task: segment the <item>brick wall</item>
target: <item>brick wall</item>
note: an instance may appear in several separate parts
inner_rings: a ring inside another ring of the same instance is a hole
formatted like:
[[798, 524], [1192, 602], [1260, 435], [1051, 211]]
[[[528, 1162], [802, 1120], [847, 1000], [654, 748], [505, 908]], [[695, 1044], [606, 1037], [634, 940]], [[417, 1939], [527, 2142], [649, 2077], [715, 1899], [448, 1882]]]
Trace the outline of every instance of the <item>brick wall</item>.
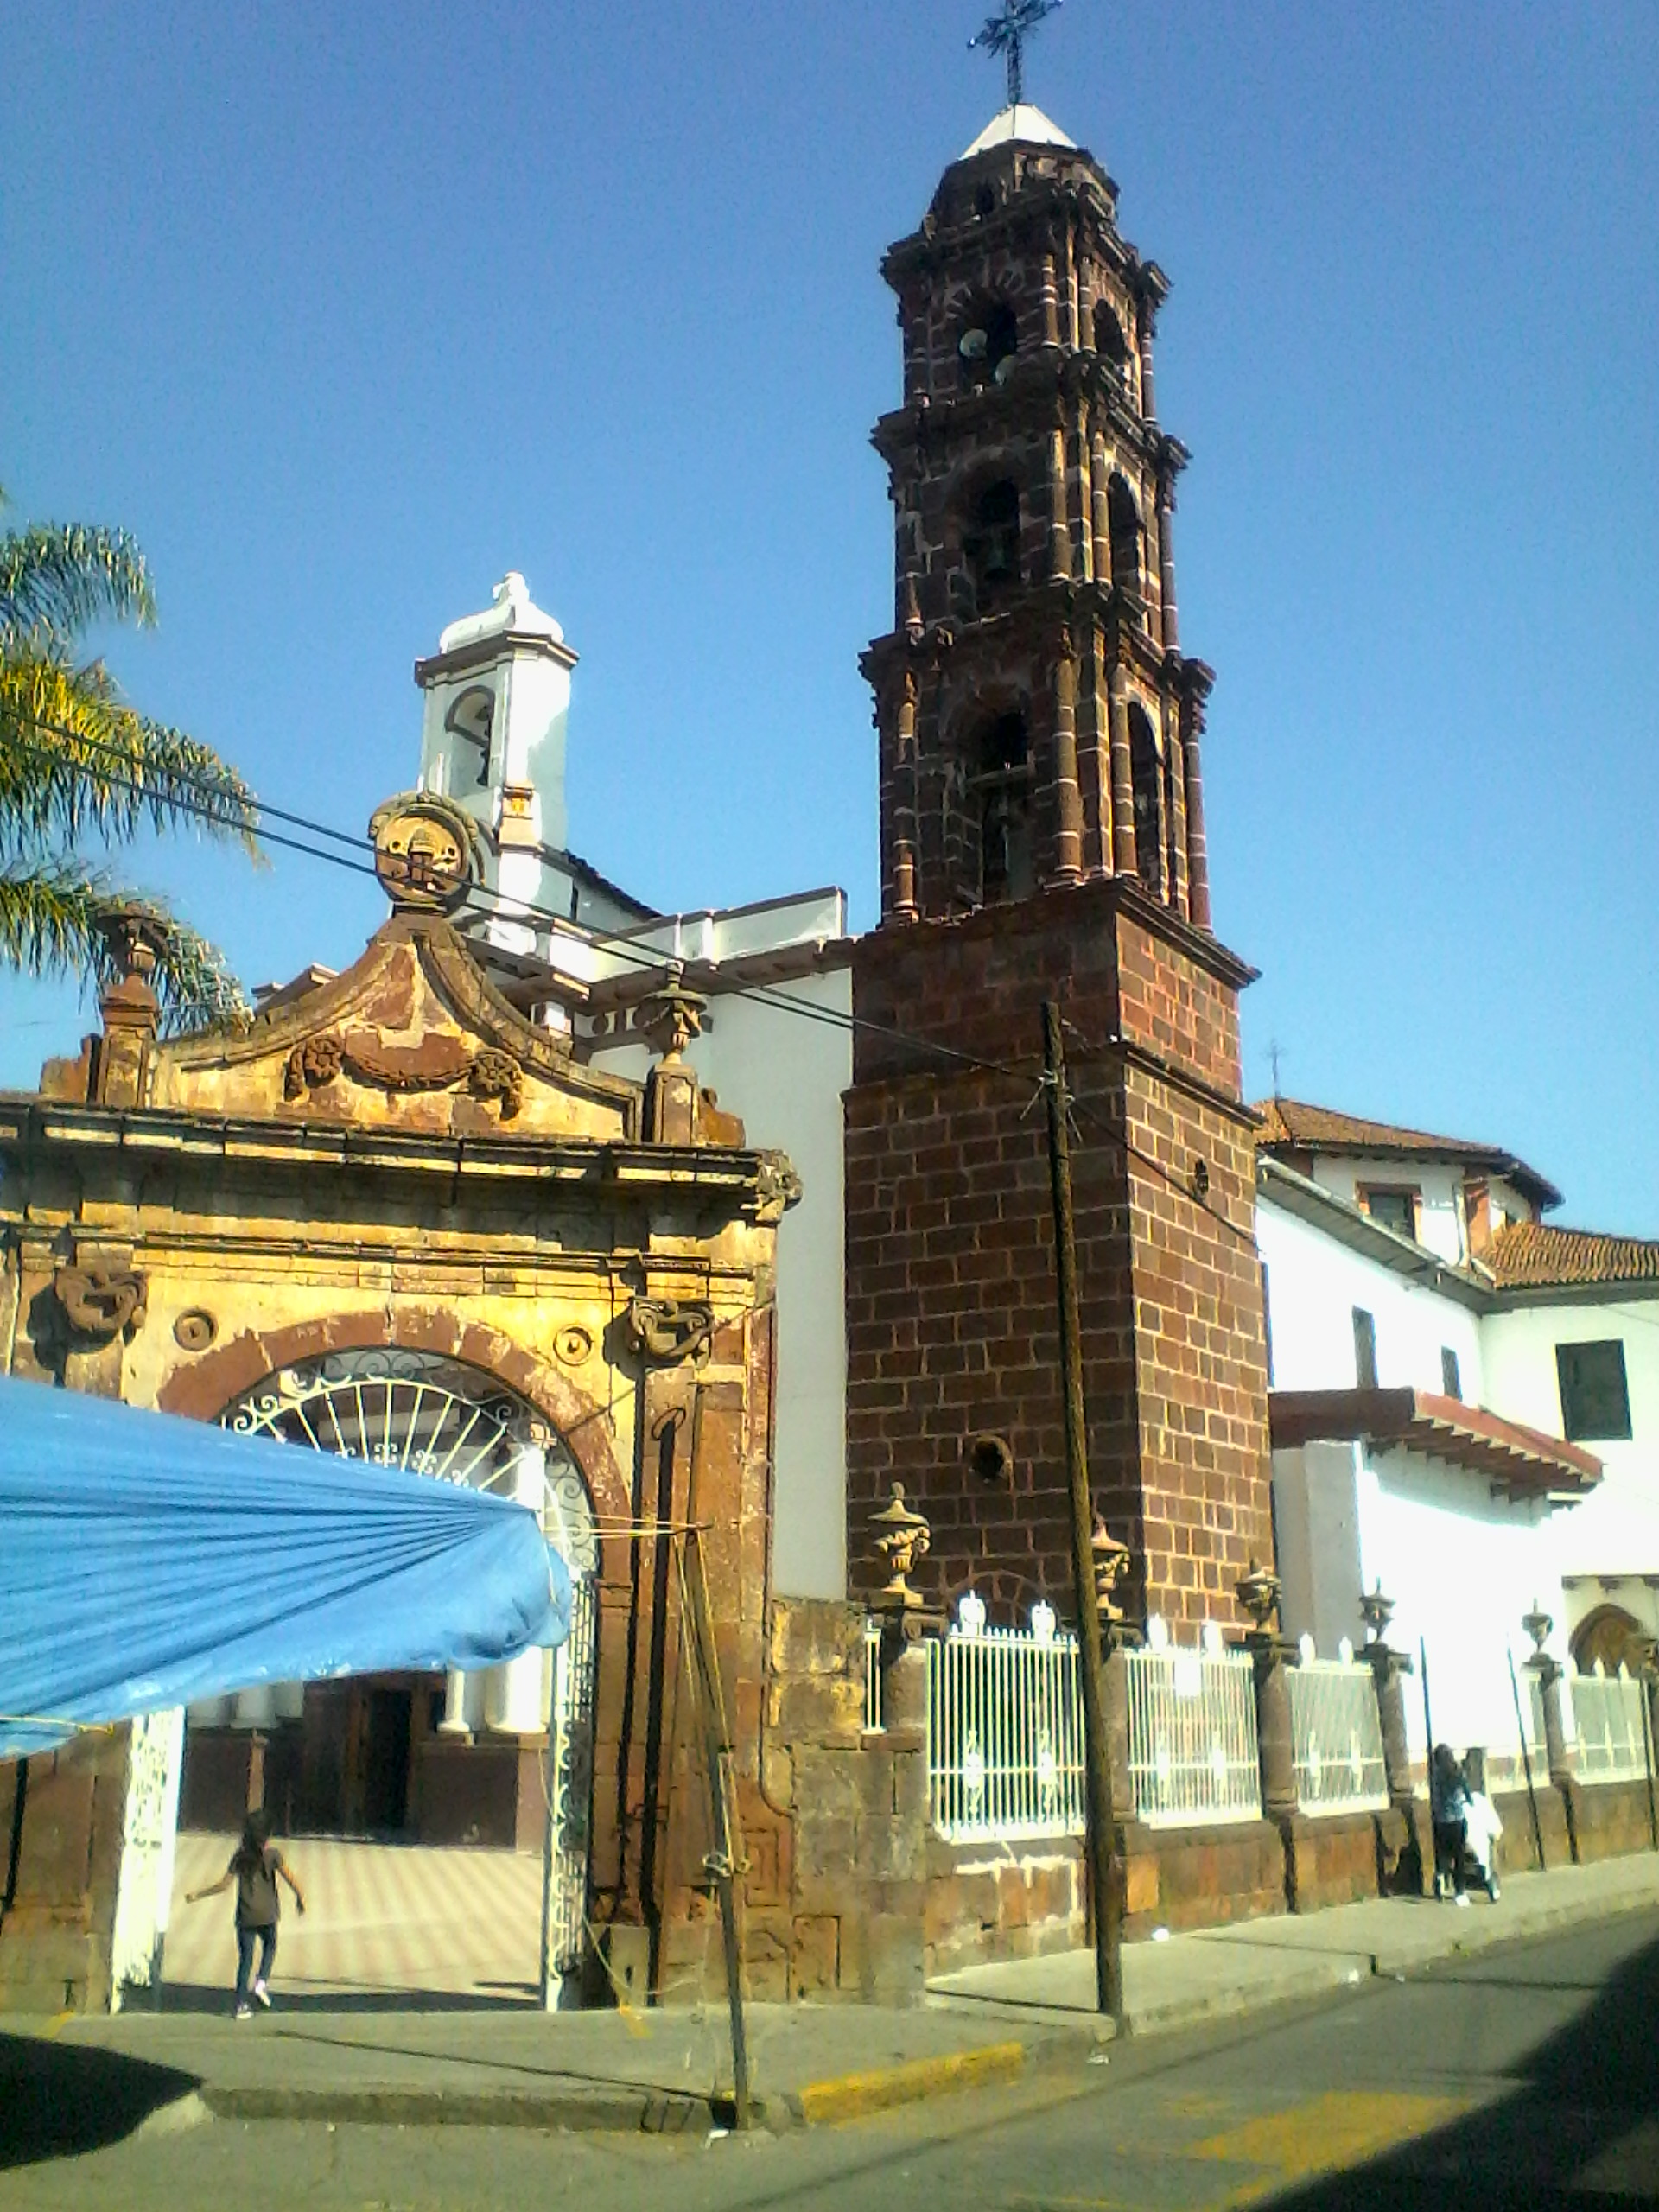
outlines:
[[[1252, 1125], [1238, 1104], [1237, 988], [1249, 971], [1122, 880], [1094, 883], [951, 921], [883, 929], [861, 942], [854, 966], [855, 1012], [877, 1027], [859, 1032], [846, 1114], [849, 1555], [855, 1577], [873, 1586], [868, 1518], [898, 1479], [933, 1524], [933, 1547], [919, 1580], [939, 1602], [972, 1586], [1005, 1613], [1046, 1594], [1067, 1611], [1071, 1585], [1045, 1119], [1037, 1099], [1042, 998], [1059, 999], [1073, 1033], [1067, 1047], [1079, 1107], [1073, 1152], [1090, 1467], [1096, 1501], [1137, 1554], [1138, 1599], [1182, 1622], [1233, 1616], [1231, 1581], [1271, 1548], [1263, 1321], [1254, 1239]], [[972, 1441], [983, 1433], [1005, 1439], [1013, 1458], [1007, 1475], [976, 1472]], [[982, 1069], [925, 1049], [925, 1042], [1000, 1064]]]

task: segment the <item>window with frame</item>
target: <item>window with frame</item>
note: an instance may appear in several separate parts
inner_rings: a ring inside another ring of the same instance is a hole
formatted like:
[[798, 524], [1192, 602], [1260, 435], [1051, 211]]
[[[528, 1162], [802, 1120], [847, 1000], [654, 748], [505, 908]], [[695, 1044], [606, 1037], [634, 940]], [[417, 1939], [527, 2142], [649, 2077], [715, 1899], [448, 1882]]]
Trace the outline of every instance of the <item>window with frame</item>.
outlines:
[[1414, 1185], [1363, 1185], [1360, 1193], [1362, 1205], [1370, 1217], [1398, 1234], [1415, 1241], [1417, 1230], [1417, 1212], [1420, 1195]]
[[1555, 1350], [1564, 1435], [1570, 1441], [1625, 1440], [1632, 1436], [1624, 1346], [1620, 1339], [1557, 1344]]
[[1379, 1388], [1375, 1316], [1368, 1310], [1356, 1306], [1351, 1310], [1357, 1386], [1361, 1389], [1374, 1390]]
[[1442, 1389], [1444, 1395], [1461, 1401], [1460, 1368], [1458, 1353], [1453, 1347], [1441, 1346], [1440, 1356]]

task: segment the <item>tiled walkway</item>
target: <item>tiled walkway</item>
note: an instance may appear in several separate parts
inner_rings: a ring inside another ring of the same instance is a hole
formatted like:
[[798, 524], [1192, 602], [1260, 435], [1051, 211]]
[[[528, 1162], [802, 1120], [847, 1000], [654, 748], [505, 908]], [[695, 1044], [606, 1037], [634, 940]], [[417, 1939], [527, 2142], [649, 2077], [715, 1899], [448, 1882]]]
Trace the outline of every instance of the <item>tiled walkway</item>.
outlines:
[[[280, 1843], [306, 1895], [308, 1911], [301, 1917], [285, 1886], [275, 1987], [287, 2001], [326, 1998], [336, 2010], [342, 2003], [382, 2004], [423, 1995], [448, 2003], [529, 2003], [535, 1998], [543, 1874], [539, 1858], [505, 1852], [405, 1847], [352, 1840], [303, 1839]], [[181, 1834], [164, 1962], [170, 2003], [219, 2000], [234, 1982], [233, 1897], [229, 1893], [189, 1907], [184, 1894], [217, 1880], [235, 1846], [231, 1835]]]

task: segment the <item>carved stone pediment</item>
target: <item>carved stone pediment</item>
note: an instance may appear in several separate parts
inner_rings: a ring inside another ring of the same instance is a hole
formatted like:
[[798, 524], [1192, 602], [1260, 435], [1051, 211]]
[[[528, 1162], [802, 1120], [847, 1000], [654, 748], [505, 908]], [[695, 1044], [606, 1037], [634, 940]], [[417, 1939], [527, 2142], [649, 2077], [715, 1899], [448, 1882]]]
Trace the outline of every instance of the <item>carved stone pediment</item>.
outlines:
[[641, 1086], [575, 1063], [565, 1039], [530, 1024], [494, 989], [454, 928], [439, 916], [404, 912], [382, 926], [355, 965], [327, 984], [258, 1018], [243, 1033], [173, 1040], [156, 1051], [149, 1103], [221, 1116], [313, 1119], [442, 1136], [505, 1134], [631, 1141], [641, 1133]]

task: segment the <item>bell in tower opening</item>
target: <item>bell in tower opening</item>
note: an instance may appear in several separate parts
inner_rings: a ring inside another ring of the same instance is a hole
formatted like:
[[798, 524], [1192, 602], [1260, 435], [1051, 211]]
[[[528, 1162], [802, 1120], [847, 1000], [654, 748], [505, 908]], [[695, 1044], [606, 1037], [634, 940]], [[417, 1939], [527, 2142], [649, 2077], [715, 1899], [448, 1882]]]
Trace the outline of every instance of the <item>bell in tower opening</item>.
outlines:
[[944, 175], [920, 231], [890, 248], [881, 266], [898, 298], [903, 340], [903, 404], [877, 424], [874, 442], [889, 467], [896, 552], [895, 628], [865, 654], [881, 741], [883, 919], [901, 910], [938, 918], [1116, 874], [1131, 877], [1176, 915], [1207, 930], [1211, 919], [1198, 753], [1211, 671], [1179, 650], [1171, 523], [1176, 479], [1189, 456], [1154, 416], [1152, 334], [1167, 281], [1117, 232], [1116, 186], [1098, 165], [1036, 107], [1007, 106]]

